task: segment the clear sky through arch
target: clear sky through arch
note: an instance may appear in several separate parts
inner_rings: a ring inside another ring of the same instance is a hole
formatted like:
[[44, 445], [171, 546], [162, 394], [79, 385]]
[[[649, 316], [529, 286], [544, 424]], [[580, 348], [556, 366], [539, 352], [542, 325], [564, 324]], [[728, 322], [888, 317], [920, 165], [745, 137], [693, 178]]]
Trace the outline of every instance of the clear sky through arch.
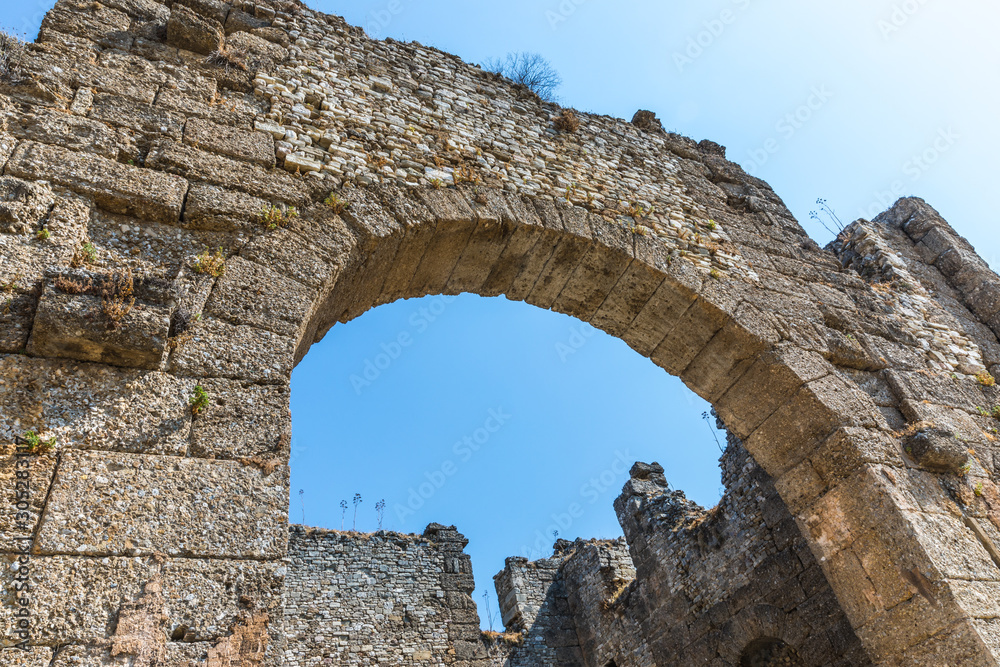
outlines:
[[[573, 318], [507, 299], [463, 295], [429, 297], [379, 306], [349, 323], [336, 325], [303, 359], [292, 378], [292, 521], [330, 528], [370, 532], [379, 528], [375, 504], [385, 499], [383, 529], [419, 533], [431, 522], [455, 524], [468, 538], [477, 584], [477, 604], [486, 590], [496, 611], [492, 580], [507, 556], [548, 557], [556, 537], [613, 538], [621, 534], [612, 505], [636, 460], [662, 462], [672, 483], [709, 508], [722, 495], [718, 458], [725, 435], [703, 416], [711, 407], [681, 383], [619, 340]], [[361, 494], [356, 523], [353, 497]]]

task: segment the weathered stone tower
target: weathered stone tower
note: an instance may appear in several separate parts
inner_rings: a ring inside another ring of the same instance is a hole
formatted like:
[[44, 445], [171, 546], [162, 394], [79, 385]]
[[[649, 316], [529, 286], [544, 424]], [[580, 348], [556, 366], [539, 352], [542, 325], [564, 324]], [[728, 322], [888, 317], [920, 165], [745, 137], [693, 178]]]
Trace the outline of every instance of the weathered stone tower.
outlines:
[[[369, 41], [359, 30], [289, 0], [58, 0], [33, 44], [0, 71], [0, 545], [4, 557], [0, 640], [0, 663], [33, 667], [195, 665], [441, 664], [730, 665], [739, 664], [996, 666], [1000, 657], [1000, 495], [995, 484], [1000, 362], [1000, 281], [966, 242], [923, 201], [907, 198], [874, 221], [858, 221], [827, 250], [813, 244], [770, 188], [726, 160], [723, 147], [665, 133], [648, 113], [631, 122], [569, 113], [458, 59], [414, 43]], [[723, 462], [729, 491], [719, 507], [706, 513], [663, 485], [659, 468], [640, 464], [617, 504], [627, 543], [560, 543], [553, 557], [536, 563], [512, 560], [497, 579], [507, 619], [524, 644], [498, 647], [480, 640], [463, 537], [452, 529], [433, 525], [423, 537], [312, 534], [287, 528], [290, 370], [330, 327], [397, 298], [464, 292], [505, 296], [573, 315], [620, 338], [710, 401], [733, 437]], [[372, 605], [344, 602], [353, 585]]]

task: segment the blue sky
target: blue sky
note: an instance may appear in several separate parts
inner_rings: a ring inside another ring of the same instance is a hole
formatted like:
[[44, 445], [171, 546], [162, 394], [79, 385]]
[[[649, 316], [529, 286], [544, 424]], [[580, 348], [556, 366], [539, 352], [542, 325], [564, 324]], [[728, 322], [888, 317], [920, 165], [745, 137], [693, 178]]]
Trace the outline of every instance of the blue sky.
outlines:
[[[770, 183], [821, 245], [831, 236], [808, 218], [818, 196], [826, 198], [846, 222], [887, 208], [899, 195], [921, 195], [939, 210], [997, 268], [1000, 248], [991, 196], [1000, 135], [996, 121], [1000, 52], [992, 32], [1000, 20], [1000, 6], [969, 0], [843, 0], [834, 4], [783, 0], [713, 0], [698, 2], [579, 0], [480, 2], [393, 0], [309, 0], [314, 8], [344, 16], [374, 36], [419, 41], [479, 62], [516, 50], [537, 51], [549, 59], [565, 80], [557, 95], [565, 106], [629, 119], [639, 107], [656, 111], [666, 128], [699, 139], [708, 138], [728, 146], [730, 158]], [[545, 555], [555, 529], [568, 538], [620, 535], [611, 506], [633, 460], [660, 460], [673, 484], [707, 506], [719, 499], [718, 448], [701, 415], [708, 407], [685, 388], [620, 342], [565, 317], [522, 304], [465, 295], [454, 300], [437, 297], [386, 305], [332, 331], [310, 351], [293, 375], [293, 469], [291, 519], [315, 525], [341, 527], [340, 501], [361, 493], [357, 529], [376, 528], [375, 502], [386, 499], [384, 528], [418, 532], [429, 522], [455, 523], [469, 538], [480, 596], [507, 555]], [[32, 37], [50, 0], [0, 6], [0, 24]], [[383, 366], [369, 386], [360, 383], [368, 361]]]

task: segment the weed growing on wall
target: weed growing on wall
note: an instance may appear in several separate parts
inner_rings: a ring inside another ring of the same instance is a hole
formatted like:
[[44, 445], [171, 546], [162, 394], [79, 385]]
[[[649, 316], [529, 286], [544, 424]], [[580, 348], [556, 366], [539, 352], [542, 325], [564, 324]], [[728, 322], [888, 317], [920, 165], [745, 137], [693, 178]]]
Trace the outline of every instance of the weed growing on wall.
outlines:
[[134, 287], [134, 281], [131, 268], [126, 267], [107, 276], [102, 292], [102, 311], [108, 319], [110, 328], [118, 328], [132, 310], [135, 304]]

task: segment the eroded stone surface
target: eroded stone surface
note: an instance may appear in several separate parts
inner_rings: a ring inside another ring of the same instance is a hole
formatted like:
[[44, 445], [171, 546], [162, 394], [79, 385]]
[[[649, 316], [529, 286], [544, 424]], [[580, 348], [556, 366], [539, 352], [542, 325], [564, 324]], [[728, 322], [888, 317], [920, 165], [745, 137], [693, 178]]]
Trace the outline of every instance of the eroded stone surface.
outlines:
[[0, 358], [0, 401], [5, 417], [0, 436], [7, 441], [32, 429], [47, 437], [57, 437], [57, 450], [74, 448], [125, 451], [137, 453], [183, 455], [187, 447], [187, 439], [192, 419], [189, 401], [195, 384], [193, 380], [181, 380], [164, 373], [139, 371], [62, 360], [22, 359], [7, 356]]
[[[89, 643], [114, 634], [120, 610], [150, 591], [149, 582], [155, 582], [162, 602], [162, 618], [156, 618], [155, 634], [164, 643], [172, 637], [189, 642], [212, 642], [231, 633], [247, 609], [252, 607], [276, 617], [280, 615], [280, 591], [285, 575], [285, 564], [250, 561], [202, 561], [186, 559], [166, 560], [160, 564], [150, 557], [106, 558], [36, 557], [31, 579], [34, 593], [30, 608], [33, 618], [41, 620], [39, 638], [48, 643]], [[0, 624], [9, 629], [13, 621], [9, 609], [0, 610]], [[11, 580], [10, 567], [4, 567], [3, 586], [9, 588]]]
[[74, 451], [62, 455], [38, 538], [37, 551], [48, 554], [108, 555], [164, 553], [170, 556], [274, 558], [284, 552], [287, 537], [282, 525], [288, 502], [288, 472], [285, 466], [268, 475], [254, 467], [234, 462], [156, 456]]

